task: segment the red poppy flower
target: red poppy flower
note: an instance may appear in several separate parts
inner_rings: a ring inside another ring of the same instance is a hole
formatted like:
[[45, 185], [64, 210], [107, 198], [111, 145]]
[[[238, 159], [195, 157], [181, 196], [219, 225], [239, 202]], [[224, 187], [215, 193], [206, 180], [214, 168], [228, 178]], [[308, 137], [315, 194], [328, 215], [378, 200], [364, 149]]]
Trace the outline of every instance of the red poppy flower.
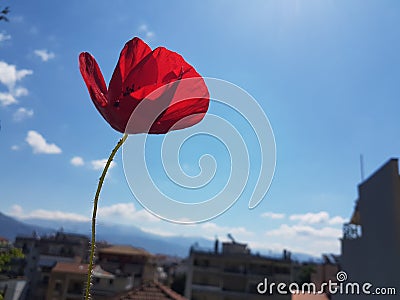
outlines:
[[[136, 37], [126, 43], [122, 51], [118, 62], [111, 79], [108, 89], [96, 60], [89, 53], [84, 52], [79, 55], [79, 67], [92, 99], [97, 109], [109, 124], [118, 131], [129, 133], [154, 133], [158, 134], [191, 126], [199, 122], [204, 116], [207, 111], [209, 103], [209, 92], [203, 79], [190, 64], [185, 61], [182, 56], [163, 47], [159, 47], [152, 51], [149, 46], [140, 39]], [[133, 126], [126, 126], [132, 114], [140, 105], [140, 111], [135, 112]]]

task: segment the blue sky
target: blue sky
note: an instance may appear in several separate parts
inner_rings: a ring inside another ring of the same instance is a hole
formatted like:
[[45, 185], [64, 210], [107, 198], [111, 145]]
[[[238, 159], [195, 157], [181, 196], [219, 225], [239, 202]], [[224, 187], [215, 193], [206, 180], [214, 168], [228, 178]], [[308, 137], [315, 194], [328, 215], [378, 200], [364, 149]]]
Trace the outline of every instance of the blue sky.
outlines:
[[[249, 210], [245, 195], [230, 210], [209, 222], [187, 226], [169, 223], [153, 217], [134, 199], [126, 182], [119, 153], [107, 179], [101, 196], [99, 222], [132, 224], [146, 231], [163, 235], [199, 235], [213, 239], [216, 234], [223, 240], [229, 232], [239, 241], [248, 242], [251, 248], [266, 250], [288, 249], [317, 255], [323, 252], [340, 252], [339, 240], [342, 223], [350, 217], [357, 195], [357, 186], [360, 182], [359, 155], [364, 154], [366, 177], [390, 158], [399, 156], [400, 36], [400, 3], [393, 1], [200, 1], [189, 4], [184, 1], [134, 3], [116, 0], [112, 2], [88, 1], [71, 1], [63, 5], [50, 0], [37, 3], [22, 1], [4, 1], [1, 5], [11, 5], [10, 23], [0, 23], [0, 160], [2, 171], [0, 186], [1, 212], [23, 219], [31, 217], [52, 219], [85, 221], [91, 216], [91, 205], [102, 164], [120, 136], [99, 115], [92, 104], [78, 68], [78, 54], [86, 50], [95, 56], [108, 83], [124, 43], [136, 35], [142, 38], [152, 47], [163, 46], [178, 52], [204, 76], [227, 80], [246, 90], [257, 100], [269, 118], [276, 138], [277, 160], [275, 177], [267, 196], [256, 209]], [[186, 153], [182, 158], [189, 173], [198, 170], [197, 162]], [[215, 151], [217, 158], [225, 152], [203, 142], [204, 153]], [[199, 148], [187, 145], [188, 153]]]

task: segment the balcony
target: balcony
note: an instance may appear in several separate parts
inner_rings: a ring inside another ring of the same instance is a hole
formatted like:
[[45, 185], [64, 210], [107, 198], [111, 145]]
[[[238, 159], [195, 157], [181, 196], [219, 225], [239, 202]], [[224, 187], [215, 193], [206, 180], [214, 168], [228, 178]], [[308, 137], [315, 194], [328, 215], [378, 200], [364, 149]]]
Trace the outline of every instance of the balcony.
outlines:
[[360, 238], [362, 235], [362, 229], [361, 225], [354, 224], [350, 223], [347, 223], [343, 225], [343, 239], [350, 240], [354, 240]]

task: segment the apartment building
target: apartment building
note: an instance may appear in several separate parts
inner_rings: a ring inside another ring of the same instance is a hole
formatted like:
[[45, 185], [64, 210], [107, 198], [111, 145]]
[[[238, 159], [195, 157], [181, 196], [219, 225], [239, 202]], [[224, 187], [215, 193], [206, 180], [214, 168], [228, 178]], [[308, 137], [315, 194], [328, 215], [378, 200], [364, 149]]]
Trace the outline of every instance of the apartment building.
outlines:
[[28, 237], [22, 236], [18, 236], [15, 241], [15, 247], [21, 248], [25, 256], [25, 261], [24, 274], [28, 282], [27, 298], [39, 300], [46, 298], [47, 289], [52, 269], [55, 267], [58, 262], [80, 263], [86, 260], [88, 254], [89, 240], [86, 236], [77, 234], [65, 233], [60, 231], [55, 234], [41, 237], [34, 235]]
[[157, 267], [153, 255], [142, 249], [126, 245], [115, 245], [108, 247], [102, 248], [97, 251], [97, 264], [101, 266], [101, 268], [108, 272], [122, 276], [132, 276], [134, 287], [138, 287], [146, 282], [153, 281], [155, 277]]
[[[344, 286], [349, 283], [355, 283], [361, 286], [364, 282], [372, 285], [368, 290], [370, 294], [366, 294], [361, 290], [357, 293], [350, 290], [334, 294], [331, 299], [337, 300], [360, 299], [398, 299], [400, 292], [399, 272], [400, 268], [400, 179], [397, 159], [391, 159], [378, 170], [358, 186], [358, 196], [353, 213], [349, 222], [343, 226], [343, 237], [341, 241], [342, 252], [340, 262], [342, 270], [346, 273], [347, 279], [342, 281]], [[390, 295], [395, 291], [397, 295]]]
[[269, 283], [276, 282], [274, 283], [282, 282], [288, 284], [293, 280], [294, 269], [295, 265], [290, 258], [290, 253], [285, 250], [282, 258], [274, 258], [251, 254], [246, 244], [237, 243], [233, 241], [228, 243], [222, 243], [222, 251], [218, 251], [218, 240], [216, 244], [214, 251], [199, 250], [194, 248], [191, 249], [188, 261], [188, 269], [185, 290], [185, 297], [194, 300], [234, 300], [243, 299], [256, 300], [266, 298], [276, 300], [292, 299], [289, 293], [285, 295], [275, 294], [260, 294], [257, 290], [257, 286], [267, 278]]

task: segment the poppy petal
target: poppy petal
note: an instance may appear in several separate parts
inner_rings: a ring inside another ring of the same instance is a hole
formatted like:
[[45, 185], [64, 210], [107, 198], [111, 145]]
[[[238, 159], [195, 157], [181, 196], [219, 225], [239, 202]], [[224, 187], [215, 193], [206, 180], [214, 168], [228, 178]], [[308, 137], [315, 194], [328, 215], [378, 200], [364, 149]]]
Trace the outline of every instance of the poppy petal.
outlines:
[[[146, 89], [142, 89], [129, 95], [132, 101], [124, 101], [124, 103], [137, 103], [128, 125], [124, 130], [128, 133], [138, 133], [147, 132], [151, 134], [161, 134], [166, 133], [171, 130], [177, 130], [192, 126], [201, 121], [208, 109], [209, 103], [209, 93], [204, 81], [201, 77], [195, 77], [188, 80], [176, 80], [168, 84], [160, 84], [158, 88], [151, 91], [141, 92]], [[133, 96], [139, 97], [136, 100]]]
[[107, 104], [107, 97], [106, 99], [107, 92], [107, 88], [103, 76], [99, 67], [96, 61], [93, 56], [86, 52], [84, 52], [79, 55], [79, 65], [80, 71], [87, 87], [89, 91], [91, 98], [97, 108], [101, 107], [105, 107]]
[[126, 79], [124, 80], [123, 89], [125, 90], [133, 87], [133, 91], [134, 91], [144, 86], [153, 85], [165, 84], [178, 79], [182, 73], [192, 67], [177, 53], [169, 50], [163, 47], [159, 47], [142, 59], [142, 61], [133, 68]]
[[[169, 50], [163, 47], [159, 47], [141, 61], [131, 72], [125, 82], [124, 86], [128, 84], [135, 85], [140, 88], [132, 92], [129, 96], [133, 100], [127, 101], [132, 103], [145, 102], [140, 104], [140, 113], [135, 113], [135, 120], [133, 125], [126, 129], [131, 133], [146, 132], [159, 134], [178, 129], [189, 127], [199, 122], [204, 116], [208, 108], [209, 100], [209, 93], [204, 81], [191, 65], [190, 65], [177, 53]], [[179, 80], [192, 77], [190, 81]]]
[[[204, 80], [200, 77], [190, 77], [190, 81], [184, 79], [177, 81], [180, 82], [175, 91], [173, 98], [168, 107], [156, 122], [152, 126], [150, 133], [164, 133], [173, 130], [181, 129], [195, 125], [202, 120], [209, 107], [209, 93]], [[193, 72], [197, 73], [194, 69]]]
[[90, 95], [98, 110], [107, 122], [117, 131], [129, 133], [166, 133], [171, 130], [182, 129], [193, 125], [201, 121], [207, 111], [209, 103], [209, 95], [207, 87], [201, 75], [177, 53], [160, 46], [152, 52], [148, 45], [138, 38], [134, 38], [125, 44], [107, 90], [102, 74], [94, 58], [88, 53], [81, 53], [79, 59], [81, 73], [89, 90]]
[[109, 84], [109, 101], [116, 101], [125, 90], [123, 88], [124, 82], [126, 82], [129, 75], [136, 66], [142, 61], [144, 57], [151, 53], [151, 48], [144, 42], [140, 38], [135, 37], [126, 43], [120, 54], [120, 56]]

